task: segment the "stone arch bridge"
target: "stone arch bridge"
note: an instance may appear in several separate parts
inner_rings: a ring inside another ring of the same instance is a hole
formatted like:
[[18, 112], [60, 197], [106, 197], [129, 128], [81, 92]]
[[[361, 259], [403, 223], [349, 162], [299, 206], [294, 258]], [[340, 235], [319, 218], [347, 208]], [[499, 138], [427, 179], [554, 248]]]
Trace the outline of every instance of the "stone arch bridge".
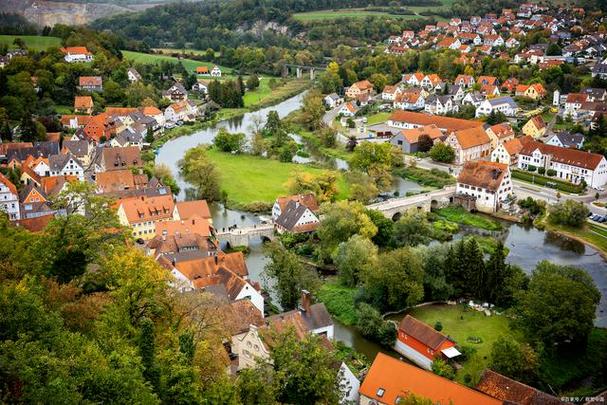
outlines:
[[439, 190], [407, 197], [396, 198], [373, 204], [367, 206], [368, 209], [372, 209], [380, 211], [387, 217], [395, 221], [408, 211], [412, 209], [421, 210], [425, 212], [429, 212], [434, 207], [444, 206], [452, 202], [455, 194], [455, 186], [450, 186]]
[[216, 232], [216, 237], [220, 242], [224, 242], [233, 247], [236, 246], [249, 246], [250, 242], [256, 239], [263, 241], [273, 240], [275, 237], [273, 224], [258, 224], [254, 226], [243, 228], [238, 228], [222, 232]]

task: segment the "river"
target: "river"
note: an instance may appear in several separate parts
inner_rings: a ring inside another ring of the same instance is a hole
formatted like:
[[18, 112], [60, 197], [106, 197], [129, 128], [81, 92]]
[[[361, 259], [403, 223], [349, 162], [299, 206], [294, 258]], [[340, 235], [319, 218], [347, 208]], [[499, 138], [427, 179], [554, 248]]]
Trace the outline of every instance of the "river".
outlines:
[[[607, 327], [607, 263], [595, 249], [577, 242], [569, 242], [552, 234], [532, 228], [527, 228], [517, 224], [505, 224], [506, 229], [498, 235], [509, 250], [508, 261], [522, 267], [527, 273], [531, 273], [536, 264], [542, 260], [549, 260], [558, 264], [573, 265], [583, 268], [591, 275], [603, 295], [597, 313], [596, 326]], [[219, 122], [216, 126], [198, 131], [190, 135], [169, 140], [158, 151], [156, 162], [168, 165], [175, 175], [181, 188], [185, 190], [185, 184], [178, 174], [177, 163], [183, 156], [187, 150], [201, 144], [210, 144], [220, 128], [225, 128], [233, 132], [241, 132], [250, 135], [255, 126], [262, 126], [269, 111], [276, 110], [281, 119], [300, 107], [303, 93], [273, 106], [230, 120]], [[214, 228], [218, 229], [237, 224], [240, 228], [260, 222], [259, 216], [249, 213], [226, 209], [217, 204], [211, 204]], [[378, 345], [365, 339], [353, 328], [342, 325], [335, 321], [335, 337], [372, 359], [382, 348]], [[251, 244], [251, 251], [246, 260], [251, 280], [260, 281], [264, 265], [267, 261], [260, 242]], [[394, 182], [394, 191], [398, 191], [401, 196], [409, 192], [420, 192], [423, 188], [413, 181], [396, 178]], [[347, 162], [337, 159], [335, 167], [339, 169], [347, 169]]]

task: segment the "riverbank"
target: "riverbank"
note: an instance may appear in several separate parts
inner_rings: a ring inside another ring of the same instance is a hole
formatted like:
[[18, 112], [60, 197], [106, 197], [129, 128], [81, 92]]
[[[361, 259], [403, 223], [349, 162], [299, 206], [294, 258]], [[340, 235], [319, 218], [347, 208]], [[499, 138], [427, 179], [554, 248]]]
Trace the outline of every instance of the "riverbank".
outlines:
[[579, 242], [590, 246], [597, 250], [600, 255], [607, 261], [607, 229], [588, 223], [584, 224], [581, 228], [575, 228], [561, 225], [552, 224], [545, 220], [544, 225], [546, 230], [553, 232], [561, 236], [575, 240]]
[[[282, 102], [294, 97], [303, 92], [311, 86], [311, 82], [304, 80], [289, 80], [286, 84], [272, 91], [270, 95], [244, 108], [222, 108], [207, 121], [197, 121], [190, 125], [186, 125], [167, 130], [160, 136], [153, 141], [150, 148], [147, 152], [151, 154], [156, 150], [162, 147], [166, 142], [179, 137], [191, 135], [199, 131], [216, 126], [219, 122], [238, 118], [243, 116], [248, 113], [254, 112]], [[154, 160], [154, 156], [152, 155], [145, 160]]]

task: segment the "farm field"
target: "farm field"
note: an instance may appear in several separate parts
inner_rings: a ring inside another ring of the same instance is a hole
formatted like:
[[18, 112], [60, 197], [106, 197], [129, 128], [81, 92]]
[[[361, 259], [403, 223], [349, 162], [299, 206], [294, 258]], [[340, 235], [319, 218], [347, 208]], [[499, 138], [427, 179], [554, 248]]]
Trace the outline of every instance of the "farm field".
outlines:
[[[272, 77], [268, 76], [262, 76], [260, 79], [260, 84], [258, 88], [252, 91], [247, 91], [243, 97], [244, 104], [245, 108], [253, 108], [273, 104], [300, 92], [310, 85], [309, 80], [297, 79], [288, 79], [283, 82], [279, 81], [282, 79], [275, 78], [279, 84], [274, 89], [270, 89], [269, 82]], [[247, 80], [245, 76], [243, 80]]]
[[[244, 205], [256, 202], [271, 203], [279, 196], [288, 194], [287, 181], [298, 172], [317, 174], [324, 172], [325, 170], [295, 163], [286, 163], [245, 154], [235, 155], [221, 152], [210, 148], [207, 153], [211, 161], [215, 163], [221, 176], [220, 183], [221, 188], [227, 192], [229, 201]], [[340, 173], [338, 179], [339, 198], [347, 198], [348, 186]]]
[[14, 48], [13, 43], [15, 38], [19, 38], [23, 39], [28, 48], [37, 51], [44, 50], [50, 47], [61, 47], [61, 39], [56, 37], [37, 36], [17, 35], [0, 35], [0, 45], [6, 44], [10, 48]]
[[325, 20], [330, 20], [342, 18], [363, 18], [371, 16], [405, 19], [415, 19], [421, 17], [417, 15], [402, 15], [392, 14], [388, 12], [376, 11], [370, 11], [362, 9], [341, 9], [337, 10], [325, 10], [297, 13], [293, 14], [293, 18], [303, 22], [307, 22]]

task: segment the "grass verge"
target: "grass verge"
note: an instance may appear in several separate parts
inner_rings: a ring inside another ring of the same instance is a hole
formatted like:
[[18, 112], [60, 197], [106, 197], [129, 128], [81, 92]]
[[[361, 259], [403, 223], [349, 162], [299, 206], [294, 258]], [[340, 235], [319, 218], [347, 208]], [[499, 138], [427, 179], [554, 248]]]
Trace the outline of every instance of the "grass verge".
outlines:
[[479, 214], [470, 213], [462, 207], [456, 206], [450, 206], [436, 210], [437, 215], [449, 221], [482, 229], [492, 231], [502, 230], [502, 225], [498, 222]]
[[544, 221], [547, 230], [551, 230], [588, 244], [601, 252], [604, 257], [607, 257], [607, 229], [601, 226], [587, 222], [585, 225], [580, 228], [576, 228], [562, 225], [554, 224], [549, 221]]
[[554, 178], [544, 176], [530, 172], [526, 172], [518, 170], [512, 170], [511, 173], [513, 179], [521, 180], [526, 182], [543, 186], [550, 182], [557, 184], [554, 188], [562, 192], [578, 194], [583, 192], [583, 188], [581, 186], [577, 185], [564, 181]]

